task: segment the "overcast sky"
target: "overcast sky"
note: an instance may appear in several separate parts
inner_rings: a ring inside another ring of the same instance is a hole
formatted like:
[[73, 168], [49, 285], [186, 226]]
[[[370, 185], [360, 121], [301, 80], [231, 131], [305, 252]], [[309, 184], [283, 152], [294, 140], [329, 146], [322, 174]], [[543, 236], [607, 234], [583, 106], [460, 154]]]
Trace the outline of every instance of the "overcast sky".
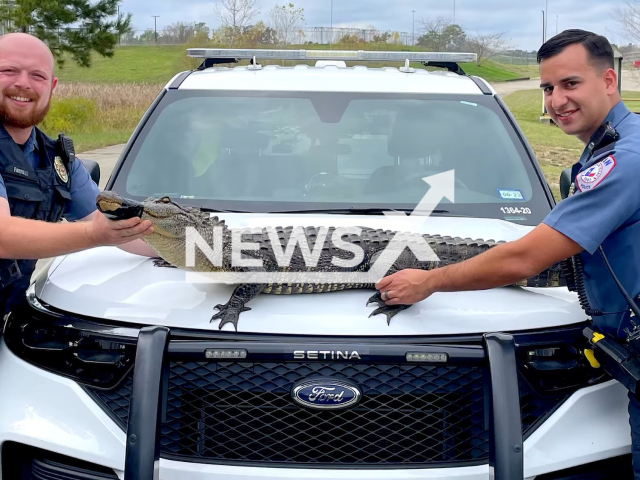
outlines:
[[[542, 39], [542, 18], [546, 0], [389, 0], [333, 0], [333, 25], [362, 28], [372, 25], [380, 30], [412, 31], [412, 10], [415, 10], [415, 34], [417, 39], [422, 25], [420, 20], [442, 16], [453, 17], [455, 1], [455, 20], [466, 31], [487, 33], [506, 32], [505, 36], [516, 47], [528, 50], [535, 50], [540, 46]], [[548, 0], [548, 16], [547, 39], [556, 34], [556, 15], [558, 31], [570, 28], [580, 28], [607, 35], [610, 41], [623, 44], [627, 41], [612, 14], [612, 9], [616, 6], [625, 7], [627, 0]], [[153, 15], [159, 15], [157, 26], [159, 30], [175, 21], [194, 22], [204, 21], [211, 29], [221, 25], [214, 13], [215, 0], [121, 0], [120, 9], [133, 15], [132, 22], [135, 29], [140, 30], [154, 27]], [[329, 27], [331, 19], [331, 0], [289, 0], [297, 7], [304, 7], [306, 27]], [[278, 0], [256, 0], [260, 12], [254, 19], [267, 21], [269, 11]]]

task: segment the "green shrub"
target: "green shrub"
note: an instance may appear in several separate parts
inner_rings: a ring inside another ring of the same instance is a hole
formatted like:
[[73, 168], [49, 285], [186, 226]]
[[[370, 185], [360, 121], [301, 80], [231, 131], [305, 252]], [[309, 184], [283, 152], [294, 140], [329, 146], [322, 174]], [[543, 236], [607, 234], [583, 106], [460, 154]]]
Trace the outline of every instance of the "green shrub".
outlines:
[[90, 99], [78, 97], [76, 98], [52, 99], [50, 110], [41, 125], [44, 131], [56, 135], [61, 132], [70, 133], [81, 131], [90, 124], [95, 121], [97, 109], [96, 101]]

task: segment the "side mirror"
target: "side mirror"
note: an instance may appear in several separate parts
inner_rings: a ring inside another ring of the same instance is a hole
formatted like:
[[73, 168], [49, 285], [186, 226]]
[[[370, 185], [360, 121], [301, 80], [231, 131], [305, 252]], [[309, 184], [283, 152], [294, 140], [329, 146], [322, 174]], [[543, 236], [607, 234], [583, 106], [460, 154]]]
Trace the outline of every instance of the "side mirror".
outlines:
[[85, 159], [81, 159], [81, 161], [89, 173], [93, 181], [98, 185], [100, 180], [100, 167], [98, 163], [92, 160]]
[[571, 174], [572, 168], [570, 167], [563, 170], [560, 176], [560, 193], [562, 199], [566, 199], [569, 195], [570, 188], [571, 184]]

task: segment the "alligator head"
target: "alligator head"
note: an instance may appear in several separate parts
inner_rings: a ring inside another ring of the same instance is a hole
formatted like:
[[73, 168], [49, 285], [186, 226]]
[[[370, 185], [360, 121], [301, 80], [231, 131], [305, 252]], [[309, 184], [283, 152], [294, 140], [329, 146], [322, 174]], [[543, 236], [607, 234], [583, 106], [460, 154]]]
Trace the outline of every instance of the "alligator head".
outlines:
[[[97, 209], [110, 219], [117, 220], [127, 219], [136, 216], [142, 219], [151, 221], [154, 232], [141, 239], [150, 245], [159, 256], [176, 267], [185, 267], [186, 244], [187, 228], [192, 226], [211, 247], [213, 240], [213, 226], [222, 226], [226, 233], [226, 226], [223, 221], [197, 208], [179, 205], [168, 197], [155, 198], [151, 197], [141, 202], [121, 197], [112, 191], [104, 191], [99, 194], [96, 200]], [[205, 268], [205, 271], [215, 271], [210, 263], [197, 265], [204, 259], [196, 258], [196, 267]]]

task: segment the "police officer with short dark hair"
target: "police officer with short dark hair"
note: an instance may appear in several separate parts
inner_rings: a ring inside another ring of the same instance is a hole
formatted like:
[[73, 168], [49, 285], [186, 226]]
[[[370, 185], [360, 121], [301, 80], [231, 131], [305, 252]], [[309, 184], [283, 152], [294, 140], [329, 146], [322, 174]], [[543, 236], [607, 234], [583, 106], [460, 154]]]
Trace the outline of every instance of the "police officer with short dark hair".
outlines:
[[[487, 289], [512, 284], [535, 275], [557, 262], [575, 256], [582, 265], [585, 290], [589, 311], [600, 310], [592, 318], [599, 330], [619, 338], [624, 337], [624, 329], [630, 327], [630, 308], [599, 254], [601, 248], [622, 286], [637, 303], [640, 292], [640, 190], [637, 183], [640, 178], [640, 116], [630, 112], [622, 102], [618, 89], [612, 47], [605, 37], [581, 30], [567, 30], [550, 39], [538, 51], [541, 81], [546, 109], [554, 122], [567, 134], [576, 136], [586, 147], [571, 172], [573, 194], [556, 205], [543, 222], [522, 238], [499, 246], [464, 262], [429, 271], [404, 270], [384, 278], [376, 285], [387, 305], [411, 304], [424, 299], [437, 292]], [[630, 394], [629, 406], [635, 479], [640, 480], [640, 403]], [[608, 122], [617, 134], [609, 143], [598, 141]]]
[[[118, 245], [124, 250], [142, 255], [156, 256], [149, 246], [137, 239], [152, 232], [150, 222], [141, 222], [138, 217], [121, 221], [111, 221], [97, 211], [95, 203], [99, 190], [80, 160], [74, 158], [72, 144], [50, 138], [36, 127], [45, 117], [49, 109], [52, 92], [57, 84], [57, 78], [53, 75], [54, 59], [48, 47], [40, 40], [28, 34], [12, 33], [0, 37], [0, 328], [5, 314], [19, 302], [24, 300], [37, 259], [69, 253], [101, 245]], [[69, 222], [59, 222], [63, 217]]]

